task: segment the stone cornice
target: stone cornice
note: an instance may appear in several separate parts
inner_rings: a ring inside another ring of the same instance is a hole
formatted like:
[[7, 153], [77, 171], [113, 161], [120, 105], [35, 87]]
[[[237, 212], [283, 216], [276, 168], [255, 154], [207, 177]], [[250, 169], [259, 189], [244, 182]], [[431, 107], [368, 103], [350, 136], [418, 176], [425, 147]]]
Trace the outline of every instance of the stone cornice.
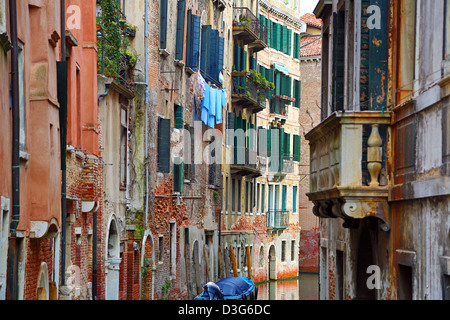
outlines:
[[301, 28], [303, 27], [307, 24], [301, 20], [300, 19], [295, 17], [289, 13], [271, 4], [266, 0], [259, 0], [259, 3], [263, 9], [267, 10], [268, 12], [273, 14], [290, 23], [295, 25], [296, 27]]

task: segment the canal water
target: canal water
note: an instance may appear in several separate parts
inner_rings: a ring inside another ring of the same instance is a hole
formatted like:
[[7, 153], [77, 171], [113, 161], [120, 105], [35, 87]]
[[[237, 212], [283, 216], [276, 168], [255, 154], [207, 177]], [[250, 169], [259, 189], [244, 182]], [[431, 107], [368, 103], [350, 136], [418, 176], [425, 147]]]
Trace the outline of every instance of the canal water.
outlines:
[[258, 300], [306, 300], [310, 301], [319, 299], [318, 280], [318, 274], [302, 273], [297, 279], [282, 281], [273, 281], [262, 285], [258, 285]]

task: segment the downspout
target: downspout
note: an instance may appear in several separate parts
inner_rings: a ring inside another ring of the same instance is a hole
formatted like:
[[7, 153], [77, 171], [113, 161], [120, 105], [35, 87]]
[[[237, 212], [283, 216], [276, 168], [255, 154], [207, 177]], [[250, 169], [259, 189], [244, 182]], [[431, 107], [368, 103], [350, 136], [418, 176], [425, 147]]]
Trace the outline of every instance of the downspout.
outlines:
[[65, 286], [66, 258], [66, 227], [67, 205], [67, 177], [66, 162], [67, 140], [67, 109], [68, 75], [68, 65], [66, 59], [66, 47], [65, 24], [65, 0], [61, 0], [60, 5], [61, 31], [61, 60], [58, 64], [58, 83], [59, 81], [58, 90], [58, 98], [60, 105], [60, 127], [61, 161], [61, 171], [62, 175], [61, 188], [61, 268], [62, 266], [61, 275], [61, 286]]
[[145, 60], [145, 83], [146, 87], [145, 96], [145, 147], [144, 145], [145, 151], [145, 168], [146, 168], [145, 172], [146, 176], [145, 203], [145, 229], [147, 229], [148, 223], [149, 196], [149, 178], [148, 159], [149, 155], [148, 148], [148, 110], [149, 90], [148, 59], [148, 54], [147, 50], [148, 44], [148, 0], [145, 0], [145, 15], [144, 42], [145, 54], [144, 52]]
[[8, 282], [7, 289], [8, 299], [18, 300], [18, 260], [17, 239], [16, 235], [17, 229], [20, 219], [20, 136], [19, 85], [18, 46], [17, 23], [17, 13], [16, 0], [9, 0], [10, 18], [10, 29], [12, 45], [11, 60], [11, 75], [12, 97], [12, 220], [10, 226], [10, 237], [8, 253]]

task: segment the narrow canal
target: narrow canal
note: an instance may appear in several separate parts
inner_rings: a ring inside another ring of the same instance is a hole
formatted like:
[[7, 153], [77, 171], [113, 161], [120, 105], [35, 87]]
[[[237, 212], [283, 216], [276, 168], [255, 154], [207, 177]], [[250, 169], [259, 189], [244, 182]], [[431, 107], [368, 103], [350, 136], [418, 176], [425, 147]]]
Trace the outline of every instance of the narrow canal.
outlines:
[[282, 281], [273, 281], [262, 285], [258, 285], [258, 300], [319, 300], [318, 279], [318, 274], [304, 273], [297, 279]]

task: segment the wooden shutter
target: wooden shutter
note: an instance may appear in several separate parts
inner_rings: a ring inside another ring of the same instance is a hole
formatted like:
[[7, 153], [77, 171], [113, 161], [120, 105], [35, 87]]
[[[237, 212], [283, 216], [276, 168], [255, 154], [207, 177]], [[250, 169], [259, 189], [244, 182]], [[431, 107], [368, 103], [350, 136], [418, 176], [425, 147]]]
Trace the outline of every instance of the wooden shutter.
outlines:
[[292, 31], [291, 29], [287, 29], [287, 53], [290, 57], [292, 54]]
[[214, 80], [218, 80], [218, 60], [219, 44], [218, 46], [219, 40], [219, 34], [218, 30], [211, 30], [210, 35], [210, 41], [209, 39], [210, 46], [208, 56], [209, 54], [209, 59], [207, 72]]
[[219, 73], [223, 71], [224, 52], [224, 39], [223, 37], [219, 37], [218, 44], [218, 71], [217, 80], [219, 80]]
[[294, 105], [296, 108], [300, 108], [301, 106], [301, 81], [299, 80], [294, 80], [294, 96], [296, 100]]
[[282, 188], [282, 211], [285, 212], [286, 210], [286, 201], [287, 191], [287, 187], [285, 184]]
[[287, 133], [285, 133], [285, 142], [284, 147], [285, 145], [284, 151], [284, 155], [286, 159], [289, 159], [291, 155], [290, 148], [290, 139], [291, 135]]
[[295, 161], [299, 162], [301, 159], [301, 137], [297, 135], [294, 135], [293, 149], [294, 161]]
[[345, 14], [342, 10], [338, 13], [333, 13], [333, 26], [334, 30], [333, 43], [333, 67], [332, 84], [333, 82], [332, 91], [332, 112], [339, 111], [343, 111], [344, 97], [344, 88], [345, 46]]
[[278, 128], [279, 138], [279, 172], [282, 172], [284, 167], [284, 158], [283, 151], [285, 144], [285, 135], [284, 128]]
[[168, 0], [160, 0], [160, 49], [166, 49], [167, 45], [167, 18], [168, 4]]
[[189, 67], [195, 71], [197, 71], [199, 67], [200, 51], [200, 44], [201, 24], [200, 26], [201, 17], [196, 15], [192, 15], [190, 9], [188, 12], [187, 28], [188, 32], [187, 31], [186, 46], [186, 66]]
[[271, 128], [267, 129], [267, 156], [270, 157], [271, 157], [272, 153], [272, 139]]
[[[274, 70], [270, 68], [271, 69], [266, 69], [265, 73], [265, 77], [268, 81], [273, 83], [274, 81]], [[273, 90], [269, 90], [268, 92], [267, 90], [267, 99], [272, 99], [272, 96], [274, 92]]]
[[181, 129], [183, 128], [184, 120], [184, 116], [183, 107], [178, 105], [175, 105], [175, 128], [177, 129]]
[[158, 129], [158, 171], [162, 173], [170, 173], [170, 119], [159, 118]]
[[[173, 183], [173, 188], [174, 192], [178, 193], [182, 193], [183, 192], [184, 180], [184, 164], [182, 160], [178, 158], [177, 158], [174, 164]], [[178, 165], [177, 162], [181, 162]]]
[[227, 129], [232, 131], [234, 132], [230, 135], [227, 134], [227, 145], [232, 146], [234, 145], [234, 139], [235, 121], [235, 114], [231, 112], [227, 112]]
[[210, 45], [211, 31], [211, 26], [209, 25], [207, 26], [202, 26], [201, 33], [201, 53], [200, 66], [200, 70], [206, 73], [208, 73], [209, 60]]
[[293, 213], [297, 213], [297, 202], [298, 192], [298, 188], [297, 186], [293, 186]]
[[177, 4], [177, 17], [176, 36], [176, 40], [175, 59], [178, 60], [183, 60], [184, 38], [185, 16], [186, 4], [186, 0], [179, 0]]

